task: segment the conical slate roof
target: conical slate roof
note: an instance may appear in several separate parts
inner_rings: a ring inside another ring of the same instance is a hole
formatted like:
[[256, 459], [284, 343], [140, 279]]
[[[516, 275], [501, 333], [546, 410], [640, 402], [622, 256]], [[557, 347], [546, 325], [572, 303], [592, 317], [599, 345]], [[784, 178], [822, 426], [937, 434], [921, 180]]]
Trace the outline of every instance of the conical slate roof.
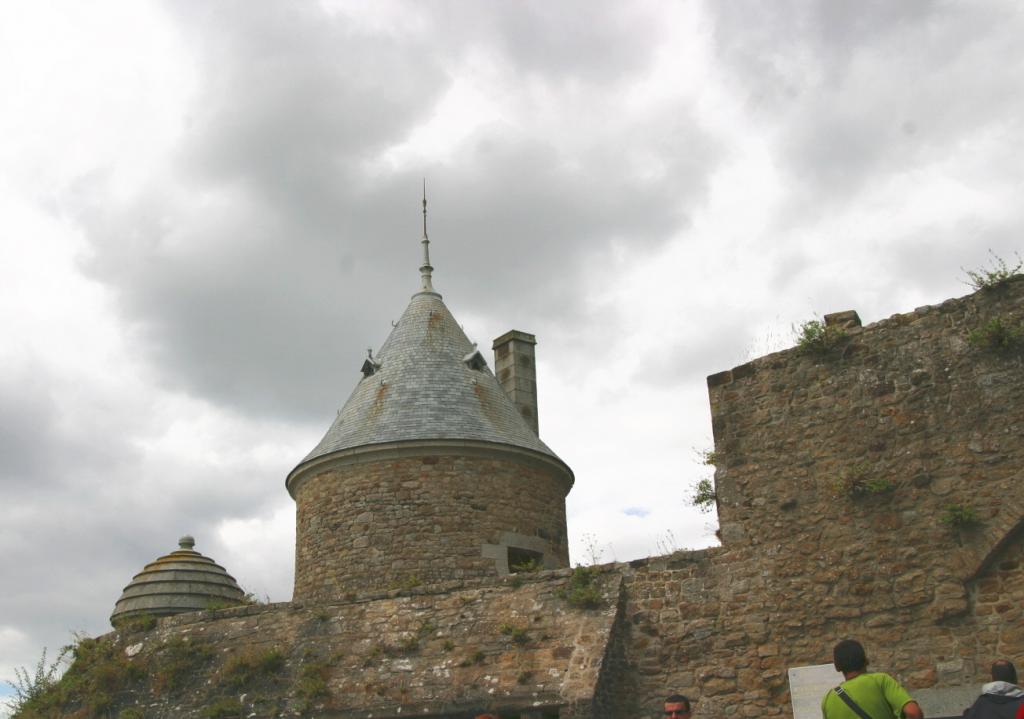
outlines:
[[424, 290], [414, 295], [404, 313], [377, 355], [364, 363], [364, 374], [325, 436], [291, 474], [308, 462], [335, 452], [362, 446], [411, 440], [474, 440], [508, 445], [541, 453], [561, 462], [531, 429], [508, 397], [437, 293]]
[[245, 594], [226, 570], [212, 560], [193, 550], [194, 538], [184, 535], [179, 541], [179, 549], [148, 564], [125, 588], [115, 607], [110, 619], [115, 626], [121, 621], [137, 615], [164, 616], [199, 610], [241, 604]]

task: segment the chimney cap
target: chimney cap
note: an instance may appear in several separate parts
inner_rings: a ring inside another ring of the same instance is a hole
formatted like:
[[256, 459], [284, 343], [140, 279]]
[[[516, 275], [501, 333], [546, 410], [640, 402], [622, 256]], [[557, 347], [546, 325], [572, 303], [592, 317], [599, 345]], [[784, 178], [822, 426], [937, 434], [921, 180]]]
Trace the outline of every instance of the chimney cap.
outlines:
[[510, 330], [493, 341], [492, 350], [511, 341], [521, 341], [533, 345], [537, 344], [535, 335], [517, 330]]

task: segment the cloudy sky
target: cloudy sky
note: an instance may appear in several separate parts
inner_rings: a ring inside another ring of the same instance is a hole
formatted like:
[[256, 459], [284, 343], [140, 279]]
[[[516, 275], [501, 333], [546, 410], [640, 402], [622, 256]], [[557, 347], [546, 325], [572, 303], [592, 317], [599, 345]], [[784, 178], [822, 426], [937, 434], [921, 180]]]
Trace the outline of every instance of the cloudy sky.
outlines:
[[70, 630], [101, 633], [120, 590], [145, 563], [171, 550], [186, 531], [249, 590], [277, 601], [291, 597], [294, 519], [283, 478], [321, 436], [353, 387], [366, 347], [379, 347], [418, 285], [421, 178], [427, 177], [435, 284], [472, 339], [489, 348], [491, 339], [513, 327], [538, 334], [541, 435], [577, 472], [568, 507], [574, 561], [625, 559], [714, 543], [714, 519], [687, 506], [694, 482], [710, 473], [696, 454], [711, 443], [705, 376], [791, 344], [791, 325], [827, 312], [856, 308], [866, 323], [967, 292], [961, 268], [985, 265], [989, 249], [1010, 260], [1022, 248], [1024, 157], [1024, 8], [1016, 0], [957, 2], [456, 2], [6, 0], [0, 4], [0, 666], [0, 679], [68, 641]]

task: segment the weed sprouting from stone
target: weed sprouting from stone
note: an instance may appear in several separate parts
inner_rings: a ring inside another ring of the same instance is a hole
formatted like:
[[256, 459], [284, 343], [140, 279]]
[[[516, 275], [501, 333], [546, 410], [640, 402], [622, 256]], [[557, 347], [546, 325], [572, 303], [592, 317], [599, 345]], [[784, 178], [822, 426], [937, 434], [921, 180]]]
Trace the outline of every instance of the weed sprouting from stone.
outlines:
[[208, 719], [235, 719], [242, 715], [242, 706], [238, 699], [226, 697], [217, 700], [212, 704], [204, 709], [202, 716]]
[[975, 509], [969, 505], [953, 504], [948, 504], [941, 518], [943, 523], [955, 530], [964, 530], [974, 528], [980, 524], [980, 519]]
[[702, 512], [706, 513], [711, 511], [717, 505], [717, 498], [716, 489], [712, 478], [708, 477], [699, 480], [694, 487], [694, 493], [690, 499], [691, 504]]
[[486, 656], [483, 651], [478, 650], [462, 660], [459, 664], [459, 666], [464, 668], [473, 665], [480, 665], [484, 663]]
[[872, 465], [866, 461], [862, 461], [847, 467], [833, 483], [833, 493], [835, 497], [858, 499], [890, 493], [895, 490], [896, 486], [891, 480], [881, 477], [872, 476]]
[[526, 627], [522, 627], [511, 623], [504, 623], [499, 627], [499, 631], [504, 635], [508, 637], [517, 644], [526, 644], [529, 640], [529, 635]]
[[169, 641], [153, 655], [151, 672], [154, 691], [159, 694], [176, 690], [182, 686], [187, 676], [196, 669], [197, 665], [207, 661], [213, 657], [213, 651], [208, 645], [189, 641], [178, 637]]
[[599, 571], [591, 567], [577, 566], [570, 576], [568, 586], [559, 591], [559, 595], [570, 607], [581, 609], [594, 609], [602, 606], [603, 600], [600, 590], [595, 581]]
[[667, 529], [663, 535], [656, 538], [656, 547], [659, 554], [664, 555], [675, 554], [680, 548], [677, 541], [671, 529]]
[[157, 619], [153, 615], [144, 613], [129, 617], [121, 620], [117, 622], [116, 628], [120, 631], [126, 634], [140, 633], [148, 631], [156, 627]]
[[700, 449], [694, 448], [695, 453], [696, 453], [701, 464], [712, 466], [716, 465], [721, 458], [714, 448], [708, 449]]
[[976, 270], [961, 269], [967, 276], [965, 283], [975, 290], [988, 290], [998, 287], [1007, 280], [1020, 274], [1024, 266], [1024, 262], [1018, 253], [1014, 253], [1017, 259], [1016, 265], [1011, 265], [989, 248], [989, 254], [991, 258], [991, 265], [987, 268], [980, 268]]
[[599, 564], [602, 558], [604, 551], [599, 545], [596, 536], [592, 533], [584, 533], [581, 537], [585, 553], [590, 565], [594, 565]]
[[61, 669], [65, 664], [65, 659], [71, 651], [71, 647], [64, 647], [52, 663], [47, 662], [47, 649], [43, 649], [42, 655], [31, 675], [24, 667], [15, 668], [16, 682], [6, 682], [14, 691], [14, 697], [6, 702], [6, 706], [16, 715], [24, 709], [31, 709], [34, 704], [41, 703], [43, 697], [52, 691], [58, 681]]
[[802, 353], [821, 356], [830, 354], [846, 339], [847, 333], [843, 328], [825, 323], [822, 319], [812, 319], [792, 328], [797, 349]]
[[301, 711], [308, 712], [313, 702], [326, 698], [330, 694], [327, 682], [329, 675], [329, 662], [311, 662], [303, 665], [295, 686], [295, 696], [299, 700]]
[[274, 675], [285, 666], [285, 655], [278, 649], [272, 648], [260, 651], [254, 650], [234, 655], [225, 662], [219, 673], [220, 678], [225, 685], [235, 689], [242, 688], [260, 678]]
[[[128, 660], [113, 642], [76, 636], [74, 644], [64, 649], [55, 665], [47, 665], [44, 657], [37, 666], [35, 674], [30, 677], [23, 668], [17, 675], [19, 683], [14, 685], [15, 696], [10, 705], [18, 719], [45, 719], [56, 716], [103, 716], [110, 712], [115, 696], [141, 682], [146, 674], [139, 665]], [[74, 658], [61, 680], [56, 680], [56, 667], [67, 653]]]
[[410, 575], [401, 582], [400, 589], [405, 591], [409, 591], [418, 587], [422, 584], [421, 580], [415, 575]]
[[994, 317], [981, 326], [971, 331], [968, 336], [968, 342], [977, 349], [1000, 354], [1007, 354], [1024, 348], [1024, 323], [1015, 322], [1007, 318], [999, 317]]

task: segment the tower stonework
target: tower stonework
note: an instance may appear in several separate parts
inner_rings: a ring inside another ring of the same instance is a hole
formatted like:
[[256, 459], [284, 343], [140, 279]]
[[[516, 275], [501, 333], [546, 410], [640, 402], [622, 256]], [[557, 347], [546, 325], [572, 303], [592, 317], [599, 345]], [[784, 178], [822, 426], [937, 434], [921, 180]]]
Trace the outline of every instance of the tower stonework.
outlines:
[[569, 566], [564, 500], [574, 480], [570, 468], [545, 445], [494, 376], [429, 282], [430, 262], [425, 255], [423, 288], [413, 299], [377, 355], [364, 361], [362, 378], [319, 445], [289, 474], [286, 484], [297, 505], [295, 600], [327, 601], [369, 589], [386, 590], [429, 583], [506, 574], [522, 565], [549, 569]]

